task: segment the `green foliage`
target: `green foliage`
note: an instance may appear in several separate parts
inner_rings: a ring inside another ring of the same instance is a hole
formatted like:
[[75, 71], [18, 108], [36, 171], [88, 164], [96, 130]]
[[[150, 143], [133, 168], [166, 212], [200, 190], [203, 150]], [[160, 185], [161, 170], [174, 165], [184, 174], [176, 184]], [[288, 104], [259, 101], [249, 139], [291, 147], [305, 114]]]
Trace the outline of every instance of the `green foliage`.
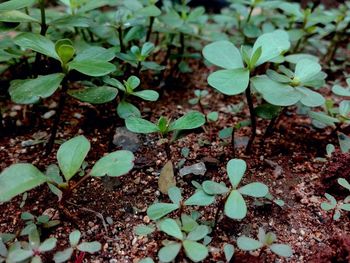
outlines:
[[[325, 193], [325, 198], [326, 196], [327, 201], [321, 203], [321, 206], [322, 210], [327, 211], [332, 211], [332, 216], [331, 218], [336, 221], [340, 219], [341, 215], [342, 212], [346, 212], [350, 211], [350, 195], [345, 198], [345, 199], [341, 201], [337, 201], [334, 196], [331, 195], [327, 193]], [[339, 178], [337, 181], [339, 185], [350, 191], [350, 185], [347, 180], [343, 178]]]
[[[17, 195], [32, 189], [44, 183], [48, 183], [51, 190], [61, 199], [62, 195], [62, 190], [66, 189], [71, 178], [77, 174], [81, 167], [90, 149], [90, 142], [83, 136], [78, 136], [67, 141], [61, 145], [57, 153], [57, 157], [59, 168], [51, 167], [46, 176], [31, 164], [14, 164], [4, 170], [0, 175], [0, 184], [6, 187], [0, 189], [0, 201], [3, 202], [8, 201]], [[134, 156], [131, 152], [123, 150], [110, 153], [98, 160], [87, 175], [95, 177], [100, 177], [105, 175], [114, 177], [123, 175], [129, 172], [133, 167]], [[66, 182], [64, 182], [60, 176], [60, 170], [62, 173]]]
[[263, 228], [259, 228], [258, 239], [258, 240], [245, 236], [240, 236], [237, 240], [237, 244], [240, 249], [244, 251], [251, 251], [264, 248], [264, 247], [268, 248], [274, 253], [282, 257], [291, 257], [293, 253], [291, 248], [289, 245], [281, 244], [275, 244], [276, 238], [277, 240], [276, 235], [272, 232], [265, 233], [265, 231]]

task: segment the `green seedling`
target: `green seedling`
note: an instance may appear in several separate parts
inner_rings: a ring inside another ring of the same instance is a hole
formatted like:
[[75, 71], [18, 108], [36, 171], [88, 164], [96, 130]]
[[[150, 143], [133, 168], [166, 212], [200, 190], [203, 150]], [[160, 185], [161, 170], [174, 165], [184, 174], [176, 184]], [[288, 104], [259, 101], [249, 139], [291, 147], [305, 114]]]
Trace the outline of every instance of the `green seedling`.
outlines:
[[[30, 49], [38, 54], [42, 54], [60, 62], [61, 66], [61, 73], [57, 73], [41, 76], [34, 79], [20, 80], [16, 80], [12, 81], [9, 91], [11, 98], [15, 103], [24, 104], [31, 104], [36, 103], [41, 99], [47, 98], [53, 95], [60, 86], [62, 86], [59, 102], [55, 117], [51, 131], [51, 136], [47, 144], [47, 153], [50, 153], [53, 147], [60, 119], [60, 116], [64, 108], [67, 93], [69, 86], [69, 73], [74, 70], [88, 76], [97, 77], [104, 76], [116, 70], [116, 67], [110, 62], [115, 56], [112, 50], [108, 50], [101, 47], [89, 47], [77, 53], [73, 43], [68, 39], [62, 39], [54, 43], [46, 37], [32, 33], [23, 33], [15, 37], [15, 43], [24, 49]], [[80, 97], [87, 94], [91, 97], [91, 91], [96, 98], [98, 103], [103, 103], [113, 100], [117, 94], [117, 90], [106, 87], [101, 87], [95, 90], [87, 89], [79, 91]], [[104, 98], [103, 101], [98, 100], [100, 96]]]
[[[205, 119], [204, 115], [199, 112], [191, 111], [178, 119], [174, 121], [167, 120], [165, 117], [160, 117], [157, 123], [153, 123], [147, 120], [143, 119], [139, 117], [134, 117], [132, 116], [126, 119], [125, 122], [127, 129], [133, 132], [138, 133], [146, 134], [153, 133], [158, 133], [165, 140], [167, 136], [170, 132], [171, 133], [177, 132], [183, 130], [188, 130], [195, 129], [201, 127], [205, 123]], [[169, 159], [171, 155], [168, 141], [165, 141], [166, 151], [168, 159]], [[174, 138], [176, 140], [176, 134]]]
[[29, 212], [23, 212], [21, 215], [21, 219], [24, 221], [26, 226], [22, 229], [21, 234], [21, 236], [25, 235], [29, 235], [32, 230], [33, 232], [33, 229], [37, 229], [40, 233], [41, 232], [41, 228], [51, 228], [56, 226], [61, 223], [60, 222], [59, 220], [51, 220], [49, 216], [47, 215], [42, 215], [37, 217]]
[[[69, 243], [70, 247], [62, 251], [56, 252], [53, 259], [54, 259], [55, 263], [61, 263], [70, 260], [74, 252], [78, 255], [78, 252], [86, 252], [92, 254], [96, 253], [96, 252], [100, 251], [102, 246], [100, 242], [95, 241], [91, 242], [80, 242], [81, 238], [81, 234], [79, 230], [75, 230], [69, 234]], [[77, 255], [77, 259], [78, 261], [78, 257]]]
[[250, 112], [252, 129], [252, 134], [246, 149], [249, 152], [254, 139], [256, 135], [256, 119], [252, 97], [249, 83], [251, 78], [255, 73], [255, 69], [259, 66], [267, 62], [279, 62], [281, 59], [281, 55], [290, 48], [289, 36], [284, 30], [277, 30], [270, 33], [266, 33], [260, 36], [255, 42], [252, 48], [245, 46], [241, 46], [241, 51], [233, 44], [227, 40], [217, 41], [206, 46], [203, 50], [203, 54], [206, 60], [215, 65], [224, 69], [216, 71], [210, 74], [208, 78], [209, 85], [213, 87], [223, 94], [231, 96], [245, 92]]
[[209, 228], [204, 225], [198, 225], [190, 216], [182, 215], [182, 225], [181, 223], [169, 218], [162, 220], [159, 224], [159, 229], [163, 232], [172, 237], [176, 239], [176, 241], [165, 240], [162, 242], [164, 246], [159, 250], [158, 255], [159, 259], [163, 262], [170, 262], [174, 260], [183, 248], [186, 256], [194, 262], [200, 262], [205, 259], [208, 255], [208, 248], [203, 244], [198, 241], [203, 240], [209, 233]]
[[294, 105], [299, 102], [308, 107], [317, 107], [322, 105], [326, 102], [322, 95], [310, 89], [310, 88], [318, 88], [324, 84], [325, 74], [321, 70], [321, 66], [316, 62], [309, 59], [302, 59], [296, 63], [295, 71], [293, 72], [284, 67], [279, 67], [283, 74], [278, 73], [272, 70], [267, 70], [267, 75], [254, 77], [252, 81], [254, 87], [263, 97], [266, 101], [273, 105], [280, 106], [289, 106]]
[[[98, 160], [89, 172], [84, 175], [76, 184], [72, 185], [71, 180], [81, 169], [81, 167], [90, 149], [90, 142], [83, 136], [78, 136], [67, 141], [60, 146], [57, 153], [57, 158], [59, 169], [54, 166], [50, 167], [45, 175], [37, 168], [33, 164], [24, 163], [14, 164], [2, 171], [0, 175], [0, 184], [5, 187], [0, 188], [0, 202], [5, 202], [9, 201], [14, 197], [41, 185], [47, 183], [52, 192], [58, 196], [61, 203], [70, 196], [72, 190], [77, 188], [80, 184], [91, 177], [100, 177], [105, 176], [118, 177], [128, 173], [133, 167], [134, 155], [129, 151], [121, 150], [110, 153]], [[63, 178], [59, 175], [62, 174]]]
[[198, 90], [198, 89], [194, 91], [195, 98], [190, 99], [189, 102], [192, 105], [198, 105], [200, 110], [202, 114], [206, 116], [206, 121], [209, 122], [215, 122], [217, 121], [219, 117], [219, 113], [214, 111], [215, 112], [209, 112], [207, 115], [204, 109], [205, 104], [204, 103], [203, 101], [208, 95], [209, 94], [207, 90]]
[[144, 90], [136, 91], [140, 84], [140, 79], [135, 76], [130, 76], [127, 80], [122, 83], [116, 79], [108, 77], [103, 78], [106, 84], [116, 88], [123, 93], [123, 96], [118, 104], [117, 108], [117, 112], [120, 118], [125, 119], [131, 116], [141, 117], [141, 113], [137, 107], [129, 102], [127, 101], [131, 97], [137, 97], [147, 101], [154, 101], [158, 100], [159, 96], [158, 92], [151, 90]]
[[[327, 211], [332, 211], [332, 215], [331, 218], [336, 221], [340, 219], [342, 211], [346, 211], [346, 212], [350, 211], [350, 195], [346, 197], [343, 201], [337, 201], [334, 196], [330, 195], [331, 194], [326, 193], [325, 196], [327, 200], [326, 202], [322, 202], [321, 205], [322, 210]], [[343, 178], [339, 178], [337, 181], [339, 185], [350, 191], [350, 185], [347, 180]]]
[[[49, 238], [42, 242], [41, 242], [39, 233], [37, 229], [33, 229], [28, 235], [28, 242], [24, 241], [17, 241], [10, 245], [8, 250], [5, 245], [2, 249], [6, 253], [2, 253], [6, 256], [6, 262], [12, 262], [16, 263], [25, 262], [38, 262], [42, 262], [42, 255], [46, 253], [50, 252], [54, 250], [56, 246], [57, 240], [56, 238]], [[1, 240], [0, 245], [1, 247]], [[1, 256], [0, 259], [1, 262]]]
[[285, 244], [276, 244], [275, 242], [277, 239], [276, 235], [272, 232], [265, 233], [265, 231], [263, 228], [259, 228], [258, 239], [258, 240], [245, 236], [240, 236], [237, 240], [237, 245], [241, 250], [246, 251], [252, 251], [256, 250], [261, 249], [260, 251], [259, 258], [265, 249], [269, 249], [270, 250], [277, 255], [283, 257], [287, 258], [292, 256], [293, 252], [290, 246]]
[[155, 48], [154, 44], [146, 41], [140, 49], [138, 46], [132, 46], [129, 52], [127, 53], [120, 53], [116, 56], [121, 60], [126, 62], [135, 67], [138, 73], [143, 70], [149, 70], [160, 71], [164, 69], [164, 67], [152, 61], [147, 61], [151, 55]]

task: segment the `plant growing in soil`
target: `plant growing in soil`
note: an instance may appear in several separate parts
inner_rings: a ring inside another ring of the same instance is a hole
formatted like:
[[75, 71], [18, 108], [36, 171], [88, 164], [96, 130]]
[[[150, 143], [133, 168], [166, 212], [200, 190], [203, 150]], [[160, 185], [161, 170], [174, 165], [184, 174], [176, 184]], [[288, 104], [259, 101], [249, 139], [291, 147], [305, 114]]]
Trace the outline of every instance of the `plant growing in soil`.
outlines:
[[100, 251], [102, 246], [100, 242], [95, 241], [91, 242], [80, 242], [81, 237], [81, 233], [79, 230], [75, 230], [69, 234], [69, 245], [71, 246], [62, 251], [56, 252], [53, 259], [54, 259], [55, 263], [59, 263], [68, 261], [72, 256], [75, 251], [76, 257], [76, 261], [82, 262], [84, 258], [84, 254], [87, 252], [88, 253], [93, 254], [99, 251]]
[[60, 222], [59, 220], [50, 220], [50, 218], [48, 215], [44, 215], [36, 216], [32, 214], [29, 212], [23, 212], [21, 215], [21, 219], [25, 222], [26, 226], [22, 229], [21, 233], [22, 237], [24, 235], [29, 235], [30, 232], [37, 229], [41, 234], [41, 228], [51, 228], [56, 226], [61, 223]]
[[196, 89], [194, 92], [195, 97], [190, 99], [189, 102], [192, 105], [198, 105], [199, 108], [202, 114], [205, 115], [206, 120], [208, 123], [211, 122], [215, 122], [217, 121], [219, 116], [218, 112], [214, 111], [207, 114], [206, 113], [204, 109], [205, 104], [203, 103], [203, 99], [204, 99], [208, 96], [209, 92], [206, 90], [202, 90]]
[[[57, 110], [51, 131], [51, 136], [47, 144], [47, 153], [50, 153], [53, 147], [62, 111], [63, 111], [69, 86], [69, 73], [74, 70], [88, 76], [97, 77], [106, 75], [116, 70], [116, 67], [110, 62], [114, 57], [113, 51], [105, 49], [101, 47], [93, 47], [84, 49], [76, 54], [76, 50], [70, 39], [62, 39], [54, 43], [49, 39], [40, 35], [32, 33], [23, 33], [15, 37], [15, 43], [23, 49], [29, 49], [36, 52], [37, 54], [41, 54], [59, 61], [61, 65], [61, 72], [57, 73], [40, 76], [34, 79], [18, 80], [12, 80], [9, 92], [13, 101], [20, 104], [31, 104], [36, 103], [41, 99], [47, 98], [54, 94], [59, 87], [62, 86]], [[86, 96], [93, 97], [97, 103], [104, 103], [113, 100], [117, 94], [117, 90], [106, 87], [100, 87], [94, 90], [88, 89], [79, 91], [79, 93], [73, 92], [73, 96], [80, 97]]]
[[268, 232], [267, 234], [263, 228], [259, 228], [258, 236], [258, 240], [245, 236], [240, 236], [237, 240], [237, 245], [241, 250], [246, 251], [252, 251], [256, 250], [261, 249], [260, 252], [259, 256], [260, 258], [264, 250], [269, 249], [274, 253], [282, 257], [291, 257], [293, 253], [293, 252], [290, 246], [285, 244], [276, 244], [275, 242], [277, 239], [276, 235], [272, 232]]
[[198, 242], [206, 237], [209, 233], [209, 228], [204, 225], [197, 225], [193, 227], [192, 220], [186, 222], [182, 221], [182, 224], [172, 219], [167, 218], [163, 220], [159, 223], [159, 229], [163, 232], [172, 237], [176, 239], [176, 241], [163, 240], [163, 247], [159, 250], [158, 255], [159, 259], [163, 262], [170, 262], [174, 260], [177, 256], [182, 248], [184, 251], [186, 256], [194, 262], [199, 262], [205, 259], [208, 255], [208, 248], [202, 243]]
[[[334, 196], [331, 195], [327, 193], [325, 193], [325, 198], [326, 196], [327, 201], [321, 203], [321, 208], [325, 211], [332, 211], [332, 215], [331, 218], [336, 221], [340, 219], [342, 210], [343, 211], [350, 211], [350, 195], [346, 197], [343, 201], [337, 201]], [[337, 181], [339, 185], [350, 191], [350, 185], [347, 180], [343, 178], [339, 178]]]
[[281, 55], [290, 48], [289, 36], [284, 30], [277, 30], [270, 33], [266, 33], [260, 36], [255, 42], [252, 48], [243, 45], [240, 50], [231, 42], [223, 40], [212, 43], [204, 47], [203, 52], [204, 58], [213, 64], [224, 69], [216, 71], [210, 74], [208, 78], [209, 85], [213, 87], [223, 94], [231, 96], [245, 92], [250, 113], [252, 130], [251, 136], [246, 149], [249, 152], [254, 139], [256, 135], [256, 119], [250, 85], [250, 79], [256, 74], [257, 68], [267, 62], [276, 62], [280, 61]]
[[[70, 196], [72, 190], [77, 188], [82, 183], [91, 177], [100, 177], [104, 176], [119, 177], [129, 172], [133, 167], [134, 155], [129, 151], [121, 150], [110, 153], [98, 160], [94, 165], [91, 170], [84, 175], [76, 184], [72, 184], [71, 180], [79, 171], [90, 149], [90, 142], [83, 136], [78, 136], [67, 141], [61, 145], [57, 153], [57, 158], [59, 169], [48, 172], [46, 176], [37, 168], [33, 164], [24, 163], [14, 164], [2, 171], [0, 175], [0, 184], [5, 187], [0, 188], [0, 202], [6, 202], [10, 200], [14, 197], [41, 185], [47, 183], [52, 192], [58, 196], [61, 203]], [[64, 175], [62, 179], [60, 172]]]
[[[39, 233], [37, 229], [33, 229], [28, 236], [28, 241], [17, 241], [13, 243], [7, 249], [4, 243], [0, 239], [0, 254], [6, 262], [14, 262], [12, 263], [27, 262], [42, 262], [42, 255], [51, 251], [56, 248], [57, 238], [49, 238], [41, 242]], [[0, 259], [1, 262], [1, 256]]]
[[158, 92], [151, 90], [146, 90], [136, 91], [140, 84], [140, 79], [135, 76], [130, 76], [127, 80], [122, 83], [114, 78], [106, 77], [103, 79], [106, 84], [116, 88], [120, 91], [123, 92], [123, 96], [118, 104], [117, 108], [117, 112], [120, 118], [126, 119], [131, 116], [141, 117], [141, 113], [137, 107], [129, 102], [128, 103], [128, 99], [132, 96], [140, 98], [147, 101], [154, 101], [158, 100], [159, 96]]
[[[169, 160], [171, 156], [171, 153], [168, 138], [167, 140], [167, 135], [172, 132], [174, 133], [183, 130], [189, 130], [201, 127], [205, 122], [205, 118], [203, 114], [199, 112], [195, 111], [191, 111], [178, 119], [174, 121], [169, 120], [164, 117], [160, 117], [157, 123], [153, 123], [147, 120], [143, 119], [139, 117], [131, 116], [126, 119], [125, 122], [127, 129], [133, 132], [138, 133], [146, 134], [153, 133], [158, 133], [164, 141], [166, 149], [166, 153]], [[173, 136], [173, 140], [177, 138]]]

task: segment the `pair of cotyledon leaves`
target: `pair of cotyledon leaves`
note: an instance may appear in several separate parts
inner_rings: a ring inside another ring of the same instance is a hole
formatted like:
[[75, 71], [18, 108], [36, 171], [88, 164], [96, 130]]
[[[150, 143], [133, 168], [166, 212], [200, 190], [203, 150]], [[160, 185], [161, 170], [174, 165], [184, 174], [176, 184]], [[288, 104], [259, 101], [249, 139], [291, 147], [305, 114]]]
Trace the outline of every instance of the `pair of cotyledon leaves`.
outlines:
[[[225, 40], [212, 43], [206, 46], [203, 50], [204, 57], [211, 63], [225, 69], [216, 71], [210, 74], [207, 83], [225, 95], [236, 95], [245, 91], [249, 85], [250, 79], [250, 74], [253, 69], [267, 62], [282, 62], [281, 54], [290, 48], [290, 44], [288, 34], [282, 30], [277, 30], [270, 33], [266, 33], [260, 36], [254, 44], [251, 50], [242, 47], [240, 52], [231, 42]], [[295, 72], [285, 76], [276, 72], [268, 75], [278, 76], [274, 79], [264, 75], [251, 78], [251, 81], [256, 90], [261, 93], [265, 100], [273, 105], [282, 106], [289, 106], [300, 102], [307, 106], [313, 107], [322, 105], [325, 101], [320, 94], [309, 89], [306, 87], [312, 87], [319, 83], [320, 79], [323, 80], [324, 76], [318, 63], [310, 59], [305, 58], [296, 63]]]

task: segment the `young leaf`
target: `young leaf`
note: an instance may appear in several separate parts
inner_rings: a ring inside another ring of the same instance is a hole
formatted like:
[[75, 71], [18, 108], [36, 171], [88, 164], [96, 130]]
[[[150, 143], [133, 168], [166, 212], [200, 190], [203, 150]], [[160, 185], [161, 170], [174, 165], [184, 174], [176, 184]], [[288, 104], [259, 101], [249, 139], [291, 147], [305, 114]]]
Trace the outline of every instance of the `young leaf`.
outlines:
[[71, 139], [62, 144], [59, 149], [57, 153], [57, 158], [59, 166], [67, 182], [77, 173], [81, 166], [90, 149], [90, 142], [83, 136], [78, 136]]
[[147, 211], [147, 215], [153, 220], [157, 220], [161, 218], [175, 210], [179, 208], [179, 206], [178, 204], [168, 203], [155, 203], [148, 207]]
[[44, 183], [47, 179], [45, 175], [39, 171], [36, 167], [31, 164], [14, 164], [2, 171], [0, 175], [0, 203], [8, 201], [17, 195], [21, 194], [38, 186]]
[[57, 240], [56, 238], [48, 238], [50, 239], [46, 239], [39, 247], [39, 251], [41, 252], [45, 252], [53, 250], [56, 246]]
[[289, 245], [281, 244], [273, 244], [269, 247], [271, 250], [271, 251], [280, 256], [285, 257], [291, 257], [293, 254], [291, 247]]
[[181, 205], [180, 204], [180, 203], [182, 200], [181, 190], [177, 187], [175, 186], [168, 188], [168, 195], [171, 201], [175, 204]]
[[338, 185], [339, 184], [350, 191], [350, 185], [348, 181], [346, 179], [342, 178], [338, 178], [337, 183], [338, 181]]
[[253, 197], [265, 197], [268, 193], [268, 187], [264, 184], [258, 182], [255, 182], [248, 184], [238, 189], [239, 192], [243, 195], [247, 195]]
[[325, 101], [324, 97], [320, 94], [307, 88], [303, 87], [296, 87], [295, 89], [301, 93], [302, 95], [303, 93], [302, 99], [301, 97], [300, 102], [306, 106], [311, 107], [315, 107], [322, 106], [325, 102]]
[[304, 83], [309, 81], [313, 79], [321, 70], [321, 66], [317, 62], [307, 59], [301, 59], [296, 65], [295, 71], [295, 75], [299, 80], [300, 82]]
[[242, 219], [246, 216], [247, 212], [247, 207], [245, 202], [241, 194], [236, 190], [232, 190], [225, 204], [224, 209], [225, 214], [229, 217], [233, 219], [238, 219], [238, 220]]
[[202, 185], [205, 192], [210, 195], [215, 195], [224, 194], [228, 192], [230, 190], [223, 184], [212, 181], [206, 180], [208, 181], [204, 181]]
[[254, 44], [252, 52], [253, 55], [257, 50], [257, 49], [261, 47], [262, 49], [261, 55], [255, 65], [256, 66], [258, 66], [266, 62], [275, 58], [280, 55], [285, 51], [287, 51], [290, 47], [290, 45], [289, 36], [287, 32], [282, 30], [275, 30], [275, 31], [261, 35], [256, 41]]
[[229, 262], [233, 256], [235, 251], [234, 246], [230, 244], [225, 244], [224, 247], [224, 252], [226, 261]]
[[55, 263], [60, 263], [65, 262], [70, 259], [72, 255], [74, 250], [72, 249], [74, 248], [68, 248], [62, 251], [60, 251], [56, 253], [55, 254], [53, 260], [54, 258]]
[[39, 76], [35, 79], [21, 80], [17, 80], [11, 81], [11, 85], [9, 89], [9, 93], [12, 99], [15, 103], [22, 104], [32, 104], [38, 102], [42, 98], [47, 98], [51, 96], [58, 88], [64, 77], [64, 74], [58, 73], [54, 74], [50, 74], [45, 76]]
[[114, 51], [112, 48], [108, 49], [98, 46], [89, 46], [85, 48], [78, 53], [74, 60], [77, 61], [95, 60], [99, 61], [103, 61], [107, 62], [112, 60], [115, 56]]
[[143, 134], [158, 132], [160, 131], [158, 126], [155, 124], [151, 122], [141, 118], [135, 117], [130, 117], [126, 119], [125, 122], [127, 129], [133, 132], [138, 133], [145, 133]]
[[90, 172], [91, 176], [96, 177], [109, 176], [114, 177], [118, 177], [126, 174], [133, 168], [134, 164], [134, 156], [132, 152], [125, 150], [120, 150], [108, 154], [97, 161]]
[[245, 161], [240, 159], [231, 159], [227, 164], [227, 171], [229, 179], [233, 187], [237, 187], [245, 173], [247, 166]]
[[169, 219], [164, 219], [159, 225], [160, 230], [169, 235], [180, 240], [184, 239], [183, 238], [183, 233], [182, 233], [180, 228], [176, 222], [175, 220], [171, 219], [167, 218]]
[[81, 101], [90, 103], [95, 104], [103, 104], [111, 101], [115, 99], [119, 91], [115, 88], [104, 86], [100, 87], [90, 87], [85, 89], [77, 90], [72, 90], [68, 91], [68, 94], [73, 97]]
[[94, 241], [92, 242], [84, 242], [80, 244], [77, 246], [78, 250], [85, 252], [87, 252], [91, 254], [95, 253], [101, 250], [101, 243], [97, 242], [98, 241]]
[[205, 58], [206, 59], [211, 63], [220, 67], [227, 69], [233, 69], [242, 68], [244, 67], [241, 55], [239, 51], [231, 42], [224, 40], [222, 41], [218, 41], [207, 45], [203, 50], [203, 54]]
[[198, 226], [188, 234], [186, 238], [187, 240], [198, 241], [204, 238], [209, 232], [209, 230], [207, 226], [204, 225], [200, 225]]
[[220, 92], [226, 95], [236, 95], [241, 93], [247, 89], [249, 82], [249, 70], [241, 68], [237, 69], [221, 70], [216, 71], [210, 74], [208, 78], [208, 82], [210, 86], [214, 87], [216, 89]]
[[132, 104], [123, 100], [118, 104], [117, 108], [117, 112], [119, 117], [125, 119], [129, 118], [130, 117], [136, 117], [141, 118], [141, 114], [138, 108], [136, 107]]
[[151, 90], [145, 90], [141, 91], [133, 92], [132, 95], [133, 95], [148, 101], [157, 101], [159, 97], [159, 96], [158, 92]]
[[142, 236], [146, 236], [154, 232], [156, 228], [144, 225], [138, 225], [135, 229], [134, 231], [136, 235]]
[[40, 22], [36, 19], [20, 11], [16, 10], [13, 10], [9, 11], [0, 11], [0, 22], [20, 23], [27, 23], [25, 22], [32, 23], [38, 23]]
[[75, 70], [86, 75], [96, 77], [104, 76], [109, 74], [116, 70], [116, 67], [112, 63], [104, 61], [98, 60], [93, 60], [88, 59], [79, 61], [74, 60], [68, 63], [69, 69], [70, 70]]
[[264, 244], [254, 239], [244, 236], [239, 236], [237, 240], [237, 246], [242, 250], [247, 251], [251, 251], [256, 250], [262, 247], [263, 245]]
[[199, 243], [194, 241], [188, 240], [184, 240], [183, 243], [184, 249], [187, 257], [191, 259], [194, 262], [199, 262], [205, 259], [208, 255], [208, 248], [202, 244]]
[[76, 247], [78, 244], [80, 240], [81, 236], [81, 232], [78, 230], [74, 230], [74, 231], [70, 233], [69, 238], [70, 245], [73, 247]]
[[186, 114], [180, 118], [170, 124], [169, 129], [169, 131], [180, 130], [184, 130], [193, 129], [197, 128], [201, 126], [205, 123], [205, 118], [203, 114], [202, 113], [195, 111], [193, 111]]
[[206, 194], [203, 190], [197, 190], [191, 197], [187, 199], [184, 203], [187, 206], [195, 205], [202, 206], [207, 206], [211, 204], [215, 201], [215, 196], [210, 195]]
[[14, 42], [21, 47], [25, 49], [30, 49], [34, 51], [45, 55], [53, 58], [57, 60], [61, 60], [60, 59], [55, 49], [55, 44], [47, 38], [38, 34], [30, 33], [23, 33], [15, 37]]
[[9, 0], [11, 1], [7, 1], [0, 4], [0, 11], [8, 11], [12, 10], [23, 9], [23, 8], [32, 6], [38, 0]]
[[181, 248], [181, 244], [176, 242], [173, 242], [163, 247], [159, 250], [158, 255], [160, 261], [165, 263], [170, 262], [174, 260], [178, 254]]

